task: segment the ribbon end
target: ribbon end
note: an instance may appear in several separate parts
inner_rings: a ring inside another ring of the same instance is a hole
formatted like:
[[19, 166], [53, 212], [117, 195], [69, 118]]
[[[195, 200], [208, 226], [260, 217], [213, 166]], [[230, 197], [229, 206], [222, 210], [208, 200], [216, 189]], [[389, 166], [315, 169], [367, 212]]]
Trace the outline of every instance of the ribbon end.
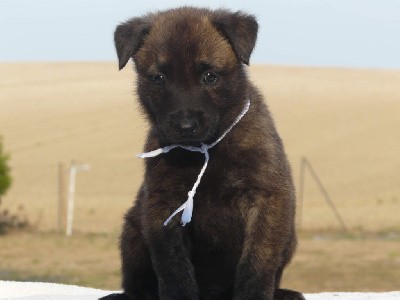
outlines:
[[148, 152], [140, 153], [136, 155], [139, 158], [148, 158], [157, 156], [163, 153], [163, 148], [161, 148]]
[[191, 216], [188, 217], [190, 218], [183, 216], [185, 215], [182, 215], [181, 222], [181, 224], [183, 227], [187, 224], [191, 222]]
[[188, 203], [183, 211], [181, 218], [181, 222], [182, 226], [184, 226], [188, 223], [191, 222], [193, 209], [193, 199], [192, 192], [189, 192], [189, 197], [186, 203]]

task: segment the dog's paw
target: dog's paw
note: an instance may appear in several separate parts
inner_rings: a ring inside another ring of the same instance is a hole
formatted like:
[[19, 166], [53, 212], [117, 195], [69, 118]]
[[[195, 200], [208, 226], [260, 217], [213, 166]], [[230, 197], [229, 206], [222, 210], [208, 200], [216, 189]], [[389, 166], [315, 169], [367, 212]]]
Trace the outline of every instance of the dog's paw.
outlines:
[[114, 293], [116, 294], [112, 294], [102, 297], [103, 298], [99, 298], [99, 300], [130, 300], [132, 299], [125, 294], [121, 293]]
[[298, 292], [286, 289], [277, 289], [275, 292], [274, 296], [274, 300], [305, 300], [304, 296], [300, 293]]

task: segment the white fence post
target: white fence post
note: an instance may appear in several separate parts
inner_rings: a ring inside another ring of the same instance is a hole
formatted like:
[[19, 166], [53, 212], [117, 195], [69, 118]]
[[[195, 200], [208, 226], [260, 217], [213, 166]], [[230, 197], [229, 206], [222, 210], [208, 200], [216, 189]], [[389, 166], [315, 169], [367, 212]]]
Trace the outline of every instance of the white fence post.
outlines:
[[74, 161], [72, 161], [70, 167], [68, 197], [67, 222], [66, 231], [66, 234], [69, 238], [72, 234], [73, 221], [74, 213], [74, 202], [75, 194], [76, 176], [77, 172], [82, 171], [88, 171], [90, 168], [90, 166], [86, 164], [84, 165], [76, 165]]

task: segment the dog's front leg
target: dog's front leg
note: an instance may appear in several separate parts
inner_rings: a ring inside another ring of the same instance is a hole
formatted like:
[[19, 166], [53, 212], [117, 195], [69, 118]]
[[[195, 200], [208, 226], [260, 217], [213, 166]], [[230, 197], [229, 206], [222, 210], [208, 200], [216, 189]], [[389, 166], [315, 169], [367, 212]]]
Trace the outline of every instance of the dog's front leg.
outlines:
[[249, 197], [252, 204], [245, 214], [246, 218], [245, 238], [242, 254], [236, 272], [236, 276], [234, 296], [234, 300], [274, 300], [275, 285], [277, 272], [282, 263], [283, 252], [290, 236], [291, 228], [289, 219], [293, 218], [294, 212], [294, 208], [290, 206], [290, 201], [285, 201], [285, 197], [257, 195]]
[[[143, 226], [145, 237], [149, 246], [153, 267], [156, 273], [158, 280], [159, 292], [160, 300], [197, 300], [199, 299], [193, 264], [190, 259], [188, 240], [185, 241], [185, 232], [188, 228], [182, 227], [176, 219], [171, 221], [166, 227], [163, 222], [169, 217], [171, 211], [168, 205], [164, 206], [158, 202], [147, 198], [143, 219]], [[160, 195], [158, 199], [166, 198]]]

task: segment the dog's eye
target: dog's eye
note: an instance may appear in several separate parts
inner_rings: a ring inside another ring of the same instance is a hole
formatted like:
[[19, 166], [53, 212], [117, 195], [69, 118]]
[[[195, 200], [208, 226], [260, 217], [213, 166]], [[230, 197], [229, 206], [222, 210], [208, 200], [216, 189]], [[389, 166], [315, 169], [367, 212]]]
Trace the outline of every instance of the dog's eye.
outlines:
[[149, 77], [151, 82], [152, 82], [159, 85], [164, 85], [166, 81], [166, 80], [165, 76], [160, 74], [155, 74], [157, 75], [150, 75]]
[[206, 84], [210, 84], [215, 83], [218, 81], [219, 77], [217, 74], [209, 71], [205, 73], [204, 73], [202, 78], [202, 82]]

